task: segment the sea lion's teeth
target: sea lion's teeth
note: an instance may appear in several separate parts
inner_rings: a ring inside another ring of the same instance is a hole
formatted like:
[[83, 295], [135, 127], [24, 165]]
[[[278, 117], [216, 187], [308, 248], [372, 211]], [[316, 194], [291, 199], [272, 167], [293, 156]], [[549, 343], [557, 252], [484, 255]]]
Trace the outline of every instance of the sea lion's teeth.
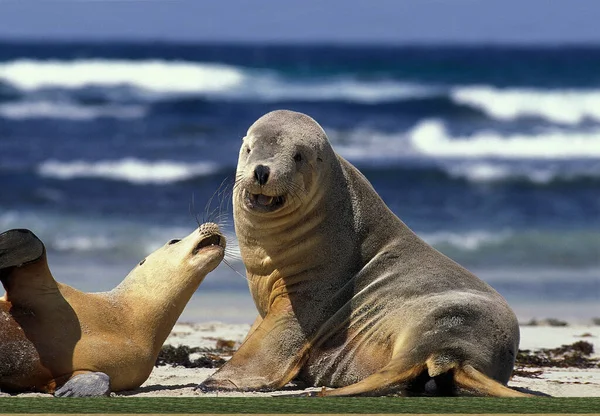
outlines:
[[258, 202], [262, 205], [266, 205], [264, 206], [270, 205], [273, 201], [274, 197], [260, 194], [258, 197]]

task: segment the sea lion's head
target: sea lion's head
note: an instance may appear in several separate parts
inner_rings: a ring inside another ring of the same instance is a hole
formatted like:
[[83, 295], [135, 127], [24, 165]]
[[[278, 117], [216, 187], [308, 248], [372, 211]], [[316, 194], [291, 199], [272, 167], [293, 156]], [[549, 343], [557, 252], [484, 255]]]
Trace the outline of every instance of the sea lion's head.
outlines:
[[204, 276], [216, 268], [222, 260], [225, 254], [226, 240], [216, 223], [204, 223], [186, 237], [182, 239], [172, 239], [163, 246], [152, 253], [140, 262], [137, 269], [146, 269], [150, 271], [160, 270], [167, 280], [169, 275], [180, 275], [184, 273], [195, 276], [200, 275]]
[[248, 130], [240, 150], [236, 175], [236, 184], [234, 194], [236, 208], [241, 208], [253, 214], [264, 215], [271, 215], [293, 211], [312, 197], [318, 184], [327, 170], [321, 167], [335, 156], [324, 131], [316, 121], [304, 114], [286, 110], [277, 110], [262, 116]]

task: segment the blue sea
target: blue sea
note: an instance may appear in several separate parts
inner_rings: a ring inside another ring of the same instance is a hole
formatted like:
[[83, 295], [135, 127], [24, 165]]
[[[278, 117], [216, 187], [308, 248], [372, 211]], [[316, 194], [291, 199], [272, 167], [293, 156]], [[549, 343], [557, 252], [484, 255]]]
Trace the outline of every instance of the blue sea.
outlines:
[[235, 249], [229, 187], [234, 175], [240, 141], [253, 121], [270, 110], [285, 108], [308, 113], [324, 127], [336, 151], [360, 168], [392, 210], [422, 238], [494, 286], [513, 306], [521, 320], [551, 317], [584, 321], [600, 314], [600, 48], [550, 47], [369, 47], [224, 45], [218, 44], [5, 42], [0, 44], [0, 230], [20, 227], [32, 229], [47, 245], [50, 266], [57, 279], [86, 291], [110, 290], [146, 255], [172, 238], [185, 236], [196, 227], [196, 219], [220, 219], [231, 245], [230, 268], [223, 264], [206, 278], [182, 318], [198, 321], [252, 322], [255, 312]]

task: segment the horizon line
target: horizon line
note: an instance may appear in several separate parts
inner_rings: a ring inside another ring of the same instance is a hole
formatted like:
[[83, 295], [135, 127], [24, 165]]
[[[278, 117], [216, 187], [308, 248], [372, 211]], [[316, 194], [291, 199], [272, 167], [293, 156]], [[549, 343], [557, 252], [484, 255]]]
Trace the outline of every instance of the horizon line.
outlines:
[[253, 40], [235, 39], [222, 40], [216, 39], [193, 39], [183, 38], [179, 39], [173, 38], [169, 39], [143, 36], [131, 38], [117, 37], [81, 37], [77, 38], [65, 37], [13, 36], [6, 36], [0, 35], [0, 42], [5, 44], [12, 43], [17, 44], [21, 43], [56, 44], [99, 44], [103, 43], [122, 44], [133, 44], [150, 43], [170, 45], [203, 45], [284, 47], [289, 46], [293, 47], [300, 46], [329, 47], [380, 47], [384, 48], [407, 47], [471, 47], [476, 48], [480, 47], [537, 48], [559, 48], [570, 47], [579, 48], [600, 47], [600, 41], [531, 41], [459, 41], [416, 40], [418, 39], [400, 41], [382, 40], [378, 41], [366, 40], [323, 40], [311, 39], [307, 40], [295, 39], [282, 40], [268, 39], [257, 39]]

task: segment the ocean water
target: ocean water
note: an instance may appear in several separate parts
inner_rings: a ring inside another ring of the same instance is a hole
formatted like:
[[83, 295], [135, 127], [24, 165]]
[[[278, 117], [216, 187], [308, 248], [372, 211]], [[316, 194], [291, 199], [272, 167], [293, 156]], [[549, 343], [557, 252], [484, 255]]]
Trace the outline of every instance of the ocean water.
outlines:
[[[140, 259], [172, 238], [188, 235], [199, 220], [220, 218], [235, 252], [229, 193], [241, 140], [252, 121], [271, 110], [283, 108], [306, 112], [325, 128], [336, 151], [360, 168], [393, 211], [425, 240], [494, 286], [510, 302], [521, 319], [553, 317], [584, 320], [600, 315], [600, 48], [412, 47], [239, 46], [147, 43], [4, 43], [0, 46], [0, 230], [20, 227], [32, 229], [46, 244], [54, 277], [83, 290], [96, 291], [112, 289]], [[252, 322], [254, 313], [240, 261], [233, 255], [205, 280], [184, 314], [184, 319]]]

